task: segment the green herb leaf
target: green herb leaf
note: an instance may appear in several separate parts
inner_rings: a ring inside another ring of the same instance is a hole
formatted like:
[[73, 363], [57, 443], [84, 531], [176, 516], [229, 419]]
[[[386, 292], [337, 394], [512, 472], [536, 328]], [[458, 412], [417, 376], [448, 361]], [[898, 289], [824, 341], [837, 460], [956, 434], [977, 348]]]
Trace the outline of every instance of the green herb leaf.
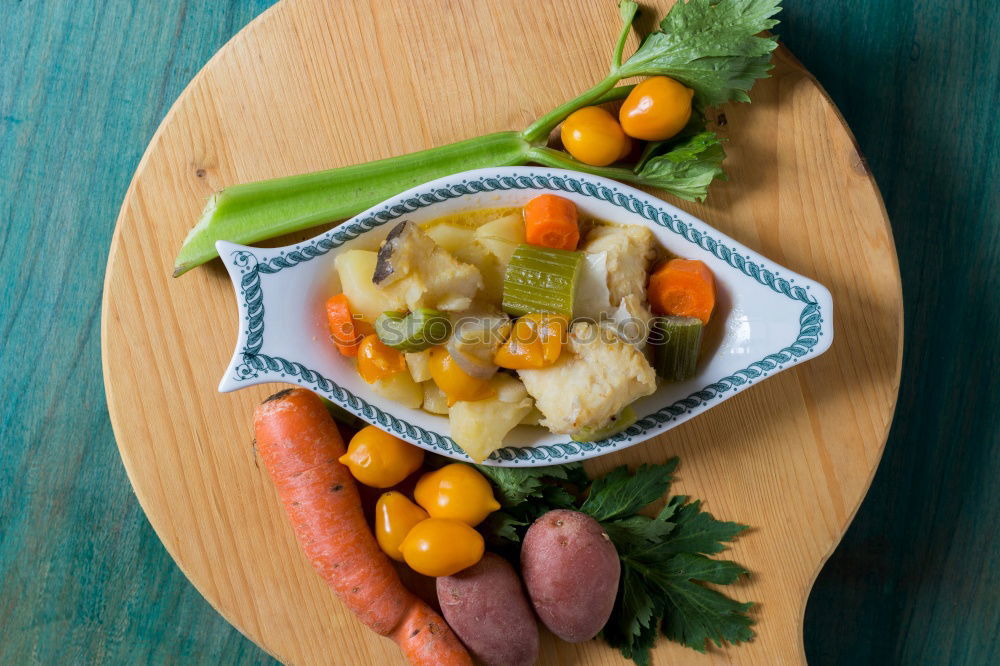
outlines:
[[671, 507], [671, 517], [677, 526], [666, 539], [657, 546], [662, 555], [677, 553], [691, 553], [714, 554], [725, 550], [724, 542], [730, 542], [749, 527], [738, 523], [716, 520], [712, 514], [702, 511], [700, 501], [687, 503], [687, 496], [676, 496], [669, 501], [666, 508]]
[[620, 588], [610, 620], [602, 630], [602, 636], [611, 646], [619, 649], [626, 658], [632, 659], [640, 665], [649, 663], [649, 651], [655, 643], [658, 632], [659, 619], [662, 615], [639, 573], [634, 569], [626, 567], [622, 570]]
[[727, 643], [735, 645], [753, 638], [753, 621], [747, 613], [754, 604], [735, 601], [716, 591], [676, 576], [665, 589], [670, 601], [662, 625], [663, 632], [669, 639], [677, 641], [700, 652], [705, 652], [708, 639], [721, 648]]
[[753, 638], [752, 620], [747, 613], [754, 604], [734, 600], [715, 590], [705, 587], [701, 583], [730, 584], [748, 572], [736, 563], [712, 559], [693, 553], [666, 554], [657, 546], [634, 549], [627, 546], [620, 553], [624, 581], [640, 580], [641, 586], [623, 585], [609, 624], [614, 623], [614, 628], [608, 632], [614, 645], [625, 655], [643, 663], [634, 657], [645, 652], [641, 625], [648, 620], [647, 606], [652, 603], [657, 623], [662, 623], [662, 630], [669, 638], [701, 652], [705, 651], [708, 639], [720, 647], [728, 643], [736, 644]]
[[497, 493], [497, 500], [505, 507], [513, 507], [519, 505], [529, 497], [540, 497], [545, 489], [544, 479], [550, 479], [574, 482], [579, 480], [581, 474], [587, 479], [581, 464], [576, 464], [544, 467], [531, 467], [519, 468], [476, 465], [476, 469], [493, 482]]
[[620, 549], [631, 550], [639, 550], [664, 539], [676, 527], [673, 523], [651, 518], [644, 516], [638, 515], [623, 519], [604, 523], [602, 525], [614, 544]]
[[549, 507], [554, 508], [571, 509], [575, 510], [577, 501], [577, 497], [561, 486], [550, 486], [545, 487], [541, 495], [542, 499]]
[[662, 465], [642, 465], [632, 474], [623, 466], [615, 469], [604, 477], [593, 482], [589, 495], [579, 510], [590, 515], [600, 522], [610, 521], [630, 516], [649, 504], [661, 498], [669, 488], [672, 480], [672, 475], [680, 459], [674, 457]]
[[666, 140], [646, 142], [639, 159], [633, 169], [634, 173], [639, 173], [647, 161], [651, 158], [669, 151], [673, 147], [678, 145], [694, 136], [706, 131], [707, 124], [704, 112], [695, 108], [686, 126], [676, 135]]
[[757, 37], [758, 33], [774, 27], [779, 21], [771, 18], [780, 11], [780, 0], [679, 0], [660, 22], [660, 30], [648, 35], [639, 48], [616, 72], [620, 77], [665, 75], [676, 79], [695, 90], [698, 102], [705, 107], [731, 101], [750, 101], [747, 92], [756, 79], [766, 77], [770, 69], [770, 54], [778, 44], [775, 37]]
[[708, 187], [715, 178], [724, 178], [724, 172], [721, 165], [725, 157], [725, 152], [718, 136], [713, 132], [701, 132], [676, 145], [666, 153], [649, 157], [642, 162], [636, 173], [635, 182], [661, 188], [683, 199], [691, 201], [704, 201], [707, 195]]
[[520, 529], [527, 524], [504, 511], [496, 511], [489, 515], [479, 528], [487, 542], [494, 546], [503, 547], [520, 543], [521, 539]]
[[731, 584], [735, 582], [742, 576], [748, 574], [747, 570], [737, 563], [729, 561], [712, 559], [700, 554], [684, 553], [679, 553], [668, 561], [668, 565], [664, 568], [664, 572], [671, 577], [689, 580], [697, 580], [717, 584]]

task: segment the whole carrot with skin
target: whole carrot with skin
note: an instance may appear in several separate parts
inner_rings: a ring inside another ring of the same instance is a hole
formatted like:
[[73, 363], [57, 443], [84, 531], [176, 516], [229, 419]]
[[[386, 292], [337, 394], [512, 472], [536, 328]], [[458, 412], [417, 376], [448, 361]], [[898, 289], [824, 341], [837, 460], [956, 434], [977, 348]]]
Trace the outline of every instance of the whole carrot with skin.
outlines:
[[346, 451], [341, 437], [321, 398], [306, 389], [288, 389], [271, 396], [255, 409], [254, 427], [258, 451], [275, 485], [299, 543], [311, 564], [361, 622], [377, 633], [391, 638], [398, 644], [412, 664], [423, 666], [472, 666], [471, 658], [443, 619], [403, 586], [389, 559], [379, 548], [362, 512], [358, 490], [347, 468], [337, 460]]

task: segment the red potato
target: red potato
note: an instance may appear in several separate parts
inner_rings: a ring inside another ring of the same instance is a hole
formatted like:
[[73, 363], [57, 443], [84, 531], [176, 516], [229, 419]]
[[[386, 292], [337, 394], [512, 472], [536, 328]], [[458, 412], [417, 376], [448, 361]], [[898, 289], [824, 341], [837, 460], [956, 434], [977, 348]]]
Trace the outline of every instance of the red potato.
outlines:
[[597, 635], [610, 617], [618, 590], [621, 564], [615, 547], [598, 522], [586, 514], [568, 510], [553, 510], [538, 518], [526, 532], [521, 553], [522, 576], [535, 610], [542, 622], [561, 639], [573, 643], [589, 640]]
[[503, 558], [493, 553], [486, 553], [479, 563], [455, 575], [437, 578], [437, 592], [443, 615], [453, 630], [473, 655], [487, 666], [529, 666], [537, 660], [539, 648], [539, 635], [536, 621], [515, 569]]

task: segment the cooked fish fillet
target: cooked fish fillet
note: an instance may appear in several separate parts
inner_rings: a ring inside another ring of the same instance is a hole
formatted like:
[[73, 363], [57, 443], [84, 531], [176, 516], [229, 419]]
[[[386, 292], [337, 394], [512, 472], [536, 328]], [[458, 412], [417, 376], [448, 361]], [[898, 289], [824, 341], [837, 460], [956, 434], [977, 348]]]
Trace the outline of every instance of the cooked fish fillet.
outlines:
[[625, 407], [637, 399], [652, 393], [656, 390], [655, 372], [646, 358], [636, 347], [621, 340], [611, 332], [589, 322], [578, 322], [571, 329], [567, 346], [557, 363], [545, 368], [519, 371], [519, 376], [545, 418], [540, 423], [556, 433], [575, 433], [584, 428], [598, 428], [605, 425]]

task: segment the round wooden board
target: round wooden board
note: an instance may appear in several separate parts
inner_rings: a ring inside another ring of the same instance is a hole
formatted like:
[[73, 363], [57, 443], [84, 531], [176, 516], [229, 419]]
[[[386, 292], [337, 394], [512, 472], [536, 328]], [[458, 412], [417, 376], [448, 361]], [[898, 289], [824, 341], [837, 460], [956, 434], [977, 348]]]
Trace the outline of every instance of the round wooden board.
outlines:
[[[614, 1], [571, 0], [552, 13], [545, 3], [427, 0], [387, 0], [373, 5], [319, 0], [284, 0], [253, 22], [216, 55], [180, 97], [152, 140], [123, 203], [108, 262], [102, 324], [103, 362], [109, 411], [124, 464], [149, 520], [180, 567], [212, 605], [245, 634], [283, 662], [298, 664], [401, 664], [397, 647], [363, 628], [342, 606], [301, 555], [265, 471], [255, 461], [250, 422], [253, 406], [276, 387], [262, 386], [223, 396], [215, 391], [236, 339], [235, 305], [229, 281], [218, 261], [178, 279], [170, 278], [174, 254], [211, 192], [225, 185], [375, 159], [525, 124], [603, 77], [619, 21]], [[726, 553], [754, 573], [730, 591], [741, 600], [755, 600], [758, 637], [752, 643], [703, 655], [660, 640], [653, 663], [789, 664], [803, 662], [802, 619], [812, 581], [853, 517], [880, 459], [898, 391], [902, 338], [900, 278], [891, 234], [879, 194], [843, 120], [813, 78], [784, 49], [776, 52], [773, 77], [755, 85], [752, 105], [728, 105], [718, 131], [728, 136], [727, 182], [714, 184], [707, 204], [673, 202], [779, 263], [828, 285], [834, 296], [836, 341], [826, 355], [776, 376], [656, 440], [587, 463], [592, 472], [680, 455], [682, 462], [675, 491], [706, 499], [710, 512], [755, 526]], [[610, 664], [623, 662], [619, 654], [597, 641], [572, 646], [545, 636], [542, 664]]]

